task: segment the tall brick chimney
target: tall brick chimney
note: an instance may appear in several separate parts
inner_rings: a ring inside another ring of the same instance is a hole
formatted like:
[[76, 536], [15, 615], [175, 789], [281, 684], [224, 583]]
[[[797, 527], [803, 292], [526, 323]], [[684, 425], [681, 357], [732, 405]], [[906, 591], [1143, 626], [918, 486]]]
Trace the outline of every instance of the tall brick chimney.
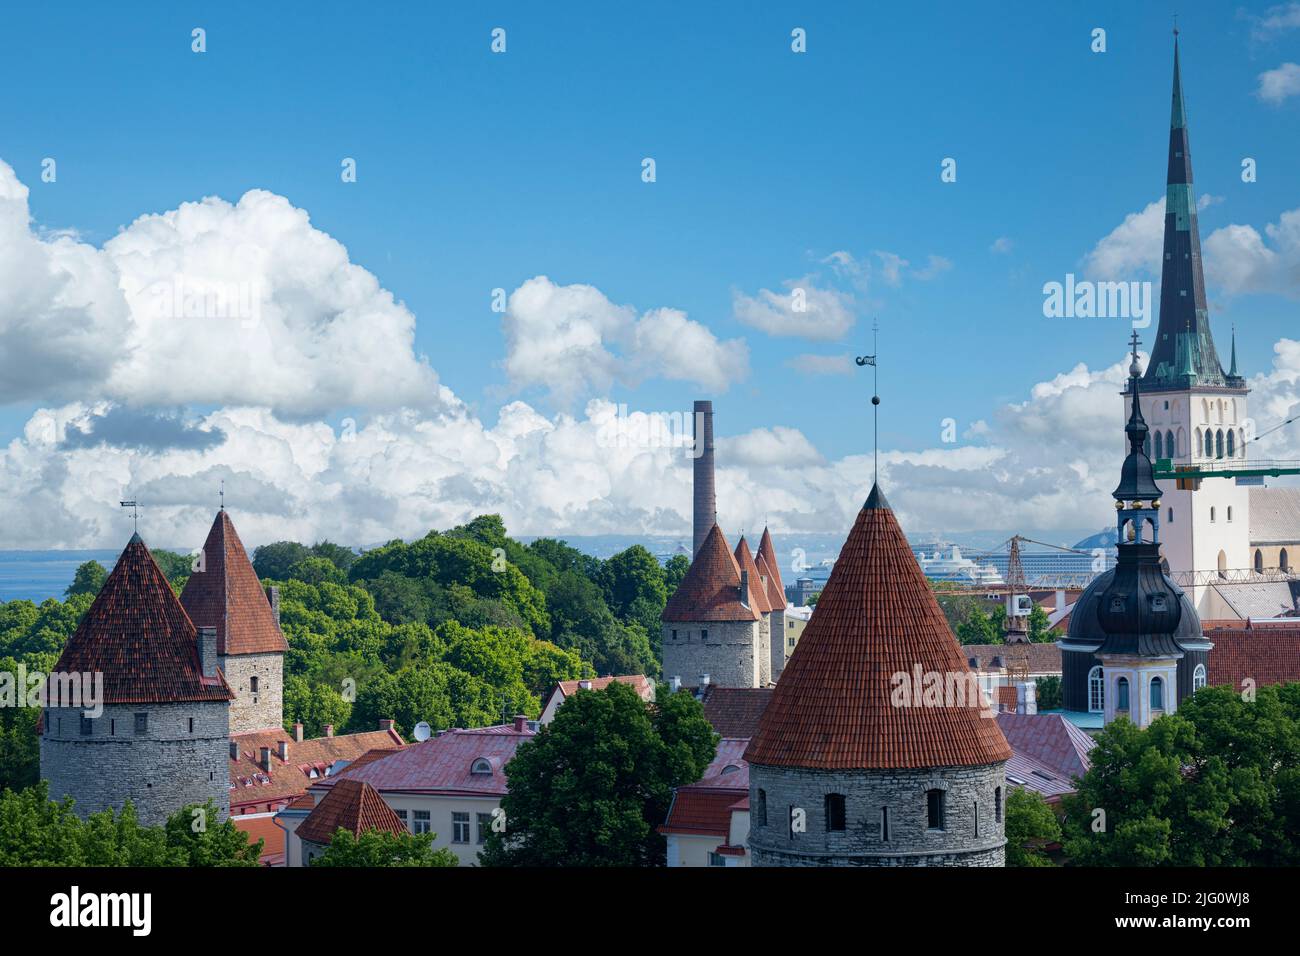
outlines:
[[693, 539], [692, 558], [697, 553], [716, 520], [716, 504], [713, 417], [712, 401], [696, 400], [694, 404], [693, 422], [695, 445], [693, 484]]
[[301, 743], [304, 739], [304, 725], [300, 722], [296, 722], [293, 726], [294, 734], [294, 741]]

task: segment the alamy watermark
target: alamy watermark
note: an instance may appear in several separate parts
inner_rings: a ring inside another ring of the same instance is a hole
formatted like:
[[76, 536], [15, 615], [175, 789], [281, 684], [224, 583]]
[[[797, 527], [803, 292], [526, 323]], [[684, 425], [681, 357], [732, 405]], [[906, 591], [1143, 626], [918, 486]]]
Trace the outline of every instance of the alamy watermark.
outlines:
[[1148, 281], [1106, 281], [1076, 280], [1073, 273], [1067, 273], [1064, 283], [1052, 281], [1045, 283], [1042, 290], [1044, 295], [1043, 314], [1049, 318], [1112, 318], [1131, 319], [1133, 328], [1147, 328], [1151, 323], [1153, 298], [1152, 283]]
[[96, 718], [103, 714], [103, 672], [60, 672], [49, 674], [38, 671], [29, 671], [21, 662], [15, 672], [0, 671], [0, 708], [23, 707], [43, 708], [47, 706], [77, 708], [82, 709], [85, 717]]
[[703, 446], [697, 443], [694, 436], [703, 433], [705, 413], [701, 412], [650, 412], [629, 414], [627, 405], [622, 403], [617, 406], [616, 416], [602, 423], [597, 432], [597, 447], [645, 449], [659, 448], [682, 449], [688, 458], [699, 458], [703, 452]]

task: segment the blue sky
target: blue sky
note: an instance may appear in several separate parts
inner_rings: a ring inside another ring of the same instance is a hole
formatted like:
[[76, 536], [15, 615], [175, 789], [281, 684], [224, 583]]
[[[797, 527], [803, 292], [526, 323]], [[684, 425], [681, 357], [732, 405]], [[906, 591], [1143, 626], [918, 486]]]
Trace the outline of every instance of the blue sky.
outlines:
[[[138, 217], [215, 194], [233, 203], [254, 187], [286, 197], [416, 315], [416, 344], [443, 383], [487, 421], [515, 397], [548, 414], [556, 410], [544, 390], [513, 388], [501, 363], [507, 345], [489, 296], [543, 274], [559, 285], [590, 284], [620, 306], [679, 309], [723, 340], [746, 340], [750, 374], [721, 392], [654, 375], [635, 386], [615, 384], [604, 397], [642, 409], [686, 409], [692, 397], [714, 397], [723, 435], [779, 425], [799, 429], [828, 460], [867, 448], [869, 382], [861, 375], [805, 375], [787, 365], [794, 355], [869, 352], [872, 318], [881, 323], [882, 446], [909, 451], [935, 446], [943, 417], [964, 428], [1077, 364], [1099, 369], [1121, 359], [1128, 330], [1121, 319], [1044, 319], [1042, 284], [1084, 271], [1084, 258], [1127, 217], [1162, 196], [1170, 94], [1172, 3], [929, 5], [666, 3], [615, 9], [602, 4], [267, 4], [89, 6], [74, 13], [30, 4], [9, 10], [0, 43], [0, 156], [28, 187], [34, 224], [101, 245]], [[1294, 165], [1300, 138], [1300, 95], [1270, 104], [1256, 95], [1260, 74], [1300, 58], [1300, 28], [1260, 26], [1272, 5], [1214, 5], [1181, 12], [1182, 49], [1197, 194], [1215, 198], [1201, 213], [1202, 236], [1233, 223], [1263, 231], [1296, 204]], [[851, 296], [855, 326], [838, 341], [771, 336], [736, 319], [732, 299], [805, 276]], [[1269, 367], [1275, 342], [1296, 330], [1296, 291], [1223, 294], [1210, 285], [1211, 311], [1222, 352], [1233, 321], [1246, 374]], [[836, 277], [822, 260], [840, 250], [875, 267], [865, 290]], [[0, 440], [15, 437], [42, 399], [0, 406]], [[882, 280], [883, 251], [909, 261], [897, 287]], [[492, 28], [507, 29], [507, 53], [488, 51]], [[207, 53], [190, 52], [190, 29], [207, 29]], [[340, 182], [341, 158], [357, 159], [358, 182]], [[806, 28], [808, 53], [791, 53], [790, 30]], [[42, 158], [58, 159], [57, 183], [40, 182]], [[939, 181], [944, 157], [958, 160], [957, 183]], [[1240, 181], [1244, 156], [1258, 160], [1258, 182]], [[1092, 28], [1106, 29], [1106, 53], [1090, 52]], [[642, 158], [655, 158], [657, 182], [641, 182]], [[367, 409], [340, 406], [324, 417], [332, 422]], [[925, 279], [932, 256], [948, 265]]]

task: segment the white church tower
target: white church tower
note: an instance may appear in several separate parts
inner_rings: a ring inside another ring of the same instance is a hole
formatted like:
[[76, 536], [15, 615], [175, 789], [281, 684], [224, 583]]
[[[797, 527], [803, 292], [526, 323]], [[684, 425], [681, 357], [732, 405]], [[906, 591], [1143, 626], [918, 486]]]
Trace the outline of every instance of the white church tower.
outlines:
[[[1234, 336], [1230, 369], [1224, 373], [1211, 333], [1204, 282], [1185, 106], [1181, 86], [1178, 46], [1175, 38], [1173, 93], [1167, 183], [1159, 323], [1150, 361], [1139, 392], [1142, 414], [1151, 429], [1146, 450], [1152, 461], [1170, 460], [1174, 467], [1243, 467], [1246, 459], [1247, 387], [1237, 371]], [[1249, 567], [1249, 488], [1238, 486], [1234, 478], [1159, 480], [1163, 503], [1161, 555], [1171, 571], [1219, 571]], [[1191, 599], [1202, 618], [1221, 616], [1216, 592], [1209, 586], [1189, 587]]]

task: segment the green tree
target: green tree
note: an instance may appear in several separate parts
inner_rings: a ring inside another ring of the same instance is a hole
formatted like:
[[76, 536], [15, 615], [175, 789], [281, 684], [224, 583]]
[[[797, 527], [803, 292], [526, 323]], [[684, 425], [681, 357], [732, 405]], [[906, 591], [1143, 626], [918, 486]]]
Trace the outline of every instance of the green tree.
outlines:
[[666, 593], [670, 596], [674, 593], [689, 569], [690, 559], [685, 555], [676, 553], [666, 564], [664, 568], [664, 578]]
[[1051, 627], [1048, 613], [1039, 605], [1035, 604], [1029, 616], [1028, 624], [1029, 628], [1028, 632], [1029, 640], [1036, 643], [1047, 643], [1056, 640], [1056, 635]]
[[[291, 731], [295, 722], [301, 722], [304, 726], [304, 735], [309, 738], [323, 737], [325, 726], [330, 725], [340, 729], [348, 724], [353, 708], [336, 687], [320, 683], [310, 683], [302, 676], [291, 675], [284, 677], [283, 704], [283, 713], [286, 729]], [[378, 726], [377, 721], [362, 729], [373, 730]]]
[[241, 830], [229, 819], [219, 822], [219, 810], [210, 798], [204, 805], [187, 805], [170, 816], [163, 828], [167, 845], [176, 855], [180, 865], [194, 867], [258, 867], [264, 840], [249, 843], [248, 834]]
[[310, 552], [314, 557], [327, 559], [346, 575], [357, 556], [352, 549], [329, 541], [324, 540], [312, 545]]
[[1055, 710], [1062, 708], [1062, 689], [1060, 676], [1042, 676], [1035, 678], [1037, 707], [1039, 711]]
[[492, 833], [479, 859], [486, 865], [561, 866], [641, 866], [665, 864], [665, 841], [656, 829], [666, 815], [675, 787], [697, 780], [716, 752], [717, 737], [703, 715], [702, 707], [689, 692], [662, 696], [657, 705], [646, 705], [631, 686], [615, 682], [604, 689], [570, 697], [538, 735], [520, 746], [506, 769], [510, 791], [501, 803], [509, 822], [507, 834]]
[[179, 594], [192, 572], [194, 557], [162, 549], [151, 549], [151, 553], [157, 563], [175, 592]]
[[297, 562], [291, 568], [287, 576], [292, 579], [315, 585], [326, 583], [332, 583], [342, 585], [347, 583], [347, 576], [334, 562], [327, 558], [309, 554], [308, 556]]
[[258, 577], [264, 581], [269, 580], [283, 581], [289, 579], [292, 567], [312, 554], [310, 550], [299, 542], [279, 541], [255, 548], [253, 559], [253, 565]]
[[1044, 845], [1058, 841], [1061, 835], [1060, 825], [1052, 809], [1040, 794], [1018, 787], [1010, 787], [1006, 798], [1005, 813], [1006, 865], [1036, 867], [1053, 865], [1043, 850]]
[[85, 864], [81, 836], [82, 823], [74, 812], [71, 797], [57, 803], [49, 799], [47, 782], [41, 781], [36, 785], [19, 792], [8, 790], [0, 791], [0, 867], [31, 866], [77, 866]]
[[436, 834], [430, 833], [417, 834], [403, 833], [398, 834], [376, 830], [365, 831], [358, 838], [346, 829], [339, 828], [324, 853], [311, 862], [311, 866], [324, 867], [453, 867], [458, 865], [458, 858], [447, 848], [434, 850], [432, 844]]
[[65, 597], [70, 597], [82, 594], [97, 595], [107, 578], [107, 572], [103, 565], [93, 560], [85, 562], [78, 566], [75, 572], [73, 581], [65, 591]]
[[634, 545], [604, 562], [600, 572], [599, 582], [610, 610], [623, 622], [640, 624], [656, 647], [660, 628], [660, 616], [666, 604], [667, 598], [664, 570], [656, 558], [642, 545]]
[[[1000, 644], [1004, 643], [1002, 630], [994, 616], [986, 613], [977, 604], [969, 608], [968, 616], [957, 625], [957, 638], [960, 644]], [[1002, 620], [1006, 619], [1003, 613]]]

